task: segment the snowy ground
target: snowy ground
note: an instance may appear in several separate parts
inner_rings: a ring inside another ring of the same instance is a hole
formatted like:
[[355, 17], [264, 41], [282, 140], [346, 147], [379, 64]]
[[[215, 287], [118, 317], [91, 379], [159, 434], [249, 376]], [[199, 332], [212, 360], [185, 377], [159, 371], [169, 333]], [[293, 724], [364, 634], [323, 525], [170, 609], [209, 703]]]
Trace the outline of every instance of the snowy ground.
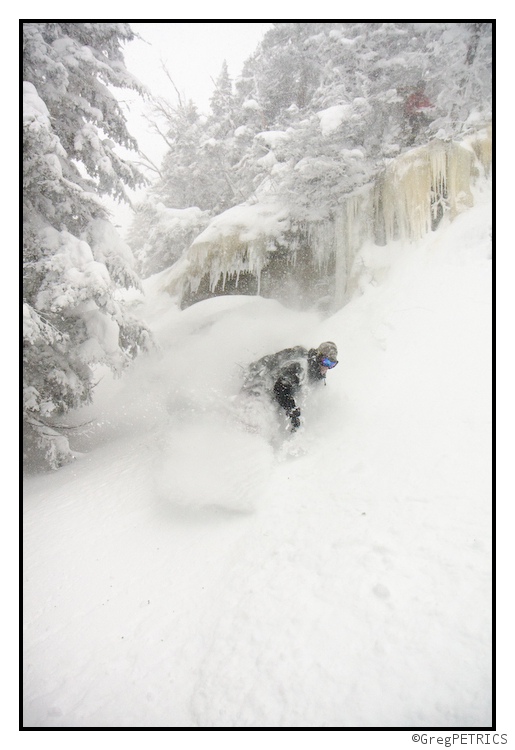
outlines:
[[[371, 277], [362, 294], [329, 319], [285, 309], [275, 301], [235, 296], [208, 300], [181, 312], [168, 297], [155, 295], [150, 281], [144, 316], [153, 326], [162, 349], [136, 365], [122, 380], [101, 379], [94, 408], [79, 415], [97, 422], [86, 454], [58, 472], [30, 478], [25, 482], [25, 625], [24, 726], [29, 727], [317, 727], [486, 727], [491, 725], [491, 319], [490, 202], [479, 193], [476, 206], [418, 243], [365, 248], [362, 255]], [[338, 343], [341, 362], [307, 404], [303, 431], [293, 439], [291, 452], [271, 446], [263, 435], [245, 432], [232, 410], [242, 365], [287, 345], [316, 345], [327, 338]]]

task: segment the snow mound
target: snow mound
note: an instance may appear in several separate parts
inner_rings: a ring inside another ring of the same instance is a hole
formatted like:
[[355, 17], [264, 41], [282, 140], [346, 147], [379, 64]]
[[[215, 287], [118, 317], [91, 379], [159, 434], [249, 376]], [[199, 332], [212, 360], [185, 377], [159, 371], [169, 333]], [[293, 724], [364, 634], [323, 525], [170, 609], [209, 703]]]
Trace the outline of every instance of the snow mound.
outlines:
[[[161, 350], [141, 360], [122, 380], [101, 379], [92, 410], [100, 426], [85, 457], [53, 474], [29, 478], [25, 485], [25, 727], [211, 728], [482, 727], [491, 726], [491, 308], [490, 199], [486, 190], [473, 207], [418, 242], [362, 247], [357, 259], [363, 270], [354, 299], [330, 318], [288, 310], [275, 302], [258, 298], [226, 297], [202, 301], [182, 312], [158, 294], [141, 308], [156, 332]], [[303, 427], [277, 450], [261, 432], [247, 432], [238, 401], [241, 366], [291, 345], [313, 346], [326, 339], [338, 343], [339, 365], [327, 374], [327, 386], [313, 391], [303, 409]]]
[[158, 465], [155, 471], [155, 484], [156, 494], [173, 505], [188, 509], [216, 508], [238, 512], [249, 512], [256, 510], [270, 473], [273, 458], [271, 448], [263, 438], [258, 435], [247, 434], [228, 422], [214, 416], [193, 417], [168, 433], [162, 440]]

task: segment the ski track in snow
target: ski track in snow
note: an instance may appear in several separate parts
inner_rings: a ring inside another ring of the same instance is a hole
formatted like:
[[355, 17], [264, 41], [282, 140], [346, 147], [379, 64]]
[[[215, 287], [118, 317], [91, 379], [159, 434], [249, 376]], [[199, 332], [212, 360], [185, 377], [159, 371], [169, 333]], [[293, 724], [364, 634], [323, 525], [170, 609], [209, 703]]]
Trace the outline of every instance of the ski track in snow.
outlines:
[[[89, 453], [57, 473], [25, 481], [25, 727], [478, 727], [490, 725], [490, 562], [489, 263], [484, 253], [486, 208], [481, 204], [425, 240], [400, 251], [385, 278], [328, 320], [286, 310], [273, 301], [253, 298], [220, 298], [163, 314], [162, 297], [145, 311], [156, 323], [162, 350], [139, 363], [123, 381], [102, 380], [93, 411], [99, 424]], [[272, 447], [264, 434], [247, 432], [235, 417], [232, 398], [237, 393], [238, 365], [297, 342], [310, 346], [328, 338], [339, 343], [340, 364], [306, 403], [302, 430]]]

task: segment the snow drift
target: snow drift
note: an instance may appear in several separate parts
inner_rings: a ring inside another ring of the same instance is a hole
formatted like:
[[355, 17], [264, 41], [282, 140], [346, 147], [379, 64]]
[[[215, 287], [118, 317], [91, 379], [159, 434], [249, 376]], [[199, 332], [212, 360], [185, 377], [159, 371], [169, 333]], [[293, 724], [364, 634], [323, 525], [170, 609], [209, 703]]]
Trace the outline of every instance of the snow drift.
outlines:
[[[360, 294], [330, 318], [287, 310], [275, 301], [251, 297], [223, 297], [204, 301], [182, 311], [156, 290], [162, 279], [149, 279], [144, 314], [152, 324], [161, 350], [139, 361], [123, 380], [102, 379], [89, 417], [95, 419], [94, 448], [58, 473], [30, 478], [25, 485], [25, 727], [483, 727], [491, 725], [491, 500], [490, 495], [491, 395], [490, 202], [487, 184], [475, 194], [475, 206], [411, 245], [397, 240], [382, 248], [366, 243], [357, 257]], [[271, 351], [295, 344], [312, 345], [328, 339], [338, 342], [340, 363], [306, 405], [297, 454], [275, 452], [262, 435], [243, 431], [232, 409], [243, 365]]]

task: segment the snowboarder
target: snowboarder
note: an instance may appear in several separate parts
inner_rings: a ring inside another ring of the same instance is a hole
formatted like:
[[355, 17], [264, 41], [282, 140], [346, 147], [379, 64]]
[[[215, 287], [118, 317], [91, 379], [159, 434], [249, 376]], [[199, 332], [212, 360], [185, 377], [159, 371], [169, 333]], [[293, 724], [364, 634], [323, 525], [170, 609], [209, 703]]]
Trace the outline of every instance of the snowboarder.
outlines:
[[410, 130], [410, 137], [409, 144], [413, 143], [421, 126], [429, 122], [427, 114], [424, 110], [434, 107], [425, 94], [425, 83], [421, 80], [417, 85], [414, 91], [407, 99], [404, 106], [404, 114], [407, 119]]
[[299, 429], [301, 412], [298, 400], [300, 393], [306, 386], [320, 382], [325, 382], [326, 372], [338, 365], [337, 354], [337, 346], [332, 342], [323, 342], [317, 349], [308, 350], [301, 346], [285, 349], [271, 355], [267, 355], [248, 366], [242, 390], [246, 394], [257, 396], [266, 394], [276, 401], [284, 411], [289, 419], [292, 433]]

